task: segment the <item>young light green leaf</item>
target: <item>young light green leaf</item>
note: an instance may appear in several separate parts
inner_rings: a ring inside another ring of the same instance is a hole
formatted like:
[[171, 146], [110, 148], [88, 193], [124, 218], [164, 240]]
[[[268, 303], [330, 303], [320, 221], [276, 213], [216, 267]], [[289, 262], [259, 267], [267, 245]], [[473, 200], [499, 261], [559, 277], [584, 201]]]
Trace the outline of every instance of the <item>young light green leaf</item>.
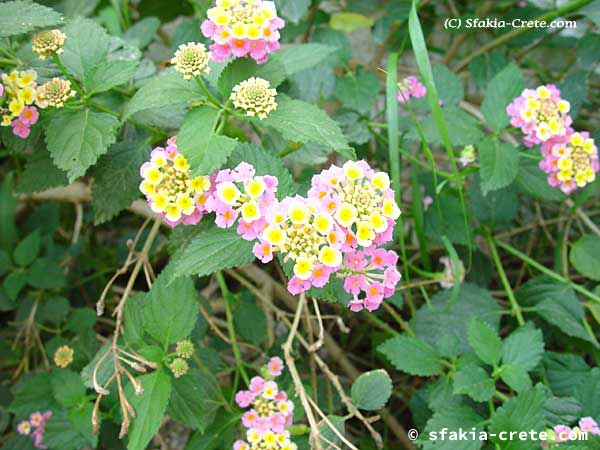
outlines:
[[297, 100], [293, 100], [280, 95], [277, 100], [278, 104], [277, 109], [269, 114], [263, 122], [265, 126], [272, 128], [281, 133], [284, 138], [290, 141], [304, 143], [312, 142], [326, 145], [335, 151], [342, 153], [348, 150], [349, 146], [338, 124], [329, 117], [325, 112], [314, 105]]
[[520, 367], [526, 371], [531, 371], [537, 366], [543, 354], [544, 348], [544, 344], [541, 330], [533, 328], [532, 324], [530, 322], [525, 326], [520, 328], [509, 335], [502, 343], [502, 363]]
[[175, 276], [192, 275], [205, 276], [222, 269], [234, 267], [251, 262], [254, 258], [252, 251], [253, 243], [245, 240], [235, 232], [235, 228], [223, 229], [212, 226], [201, 232], [191, 240], [190, 244], [183, 250], [175, 255], [172, 260]]
[[52, 158], [56, 165], [61, 169], [67, 171], [69, 180], [71, 182], [83, 175], [90, 166], [96, 163], [98, 157], [107, 152], [108, 147], [115, 142], [119, 121], [112, 115], [87, 109], [81, 110], [68, 110], [64, 109], [53, 114], [46, 131], [46, 142]]
[[13, 257], [14, 262], [20, 266], [27, 266], [31, 264], [37, 256], [40, 250], [41, 238], [39, 230], [35, 230], [23, 239], [14, 250]]
[[571, 249], [569, 257], [571, 263], [577, 271], [588, 278], [598, 281], [600, 281], [600, 241], [597, 236], [585, 235], [576, 241]]
[[520, 157], [518, 149], [507, 143], [500, 142], [493, 138], [487, 138], [481, 142], [478, 146], [480, 161], [481, 188], [484, 196], [488, 192], [508, 186], [514, 181], [519, 171], [519, 161]]
[[399, 336], [387, 340], [378, 347], [378, 351], [387, 357], [388, 360], [399, 370], [415, 375], [423, 376], [438, 375], [442, 373], [443, 367], [443, 361], [437, 350], [428, 344], [414, 337], [403, 336]]
[[513, 62], [506, 67], [492, 78], [487, 87], [486, 92], [481, 108], [481, 110], [487, 123], [497, 129], [505, 127], [509, 122], [509, 117], [506, 112], [507, 105], [516, 97], [520, 94], [524, 87], [523, 77], [520, 70], [517, 65]]
[[388, 400], [392, 393], [392, 383], [391, 379], [386, 371], [382, 369], [378, 369], [363, 373], [353, 382], [351, 390], [351, 396], [352, 400], [357, 407], [364, 410], [377, 410], [383, 408]]
[[133, 115], [139, 112], [155, 108], [160, 108], [173, 105], [186, 104], [203, 100], [205, 98], [198, 87], [193, 80], [184, 80], [180, 74], [172, 72], [159, 75], [153, 78], [146, 83], [136, 92], [127, 105], [123, 114], [122, 120], [126, 120]]
[[171, 378], [162, 370], [158, 370], [148, 375], [145, 375], [139, 378], [142, 384], [144, 392], [142, 395], [134, 395], [128, 396], [137, 415], [142, 420], [134, 420], [128, 433], [129, 439], [127, 450], [141, 450], [145, 449], [149, 442], [159, 429], [164, 417], [171, 390]]
[[92, 204], [94, 211], [94, 221], [96, 225], [110, 220], [140, 196], [139, 186], [140, 182], [139, 168], [147, 158], [150, 151], [148, 143], [141, 141], [124, 141], [111, 146], [107, 154], [102, 156], [93, 169], [94, 181], [92, 187]]
[[163, 271], [156, 280], [147, 296], [144, 312], [144, 327], [146, 332], [165, 347], [189, 336], [196, 322], [198, 313], [197, 302], [197, 296], [193, 282], [189, 277], [181, 277], [169, 282], [170, 275], [167, 271]]
[[63, 24], [63, 18], [59, 13], [48, 7], [26, 0], [22, 1], [11, 1], [0, 3], [0, 37], [6, 37], [31, 31], [37, 28], [49, 27]]
[[79, 80], [83, 81], [88, 73], [95, 66], [106, 61], [109, 52], [110, 44], [110, 35], [94, 20], [78, 17], [68, 23], [64, 30], [67, 37], [64, 46], [64, 52], [60, 57], [61, 61], [68, 70], [76, 76]]
[[93, 67], [85, 74], [84, 85], [89, 93], [97, 93], [106, 91], [112, 88], [126, 83], [132, 79], [136, 71], [138, 65], [137, 61], [117, 60], [113, 61], [104, 61]]
[[453, 393], [456, 394], [466, 394], [474, 400], [478, 402], [482, 402], [487, 401], [493, 397], [496, 391], [494, 381], [482, 367], [474, 364], [469, 364], [460, 369], [455, 375]]
[[502, 343], [497, 333], [486, 323], [474, 317], [469, 323], [467, 329], [467, 336], [469, 343], [479, 358], [487, 364], [494, 366], [499, 363], [502, 352]]

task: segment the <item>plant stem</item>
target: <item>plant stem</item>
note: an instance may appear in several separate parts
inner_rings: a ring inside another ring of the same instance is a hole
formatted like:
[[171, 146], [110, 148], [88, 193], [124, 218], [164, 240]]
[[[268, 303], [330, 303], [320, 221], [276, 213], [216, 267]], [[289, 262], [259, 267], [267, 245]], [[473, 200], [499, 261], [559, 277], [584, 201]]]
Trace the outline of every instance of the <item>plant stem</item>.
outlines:
[[244, 365], [239, 348], [235, 331], [233, 320], [233, 316], [229, 302], [229, 298], [231, 295], [228, 289], [222, 272], [218, 270], [215, 274], [219, 284], [224, 300], [227, 324], [228, 333], [237, 367], [246, 384], [249, 385], [250, 380], [244, 368]]
[[208, 101], [214, 105], [215, 106], [221, 109], [224, 109], [224, 107], [220, 102], [210, 91], [200, 76], [196, 76], [194, 77], [196, 81], [196, 82], [201, 89], [203, 93], [207, 96]]
[[498, 254], [495, 242], [489, 231], [486, 236], [487, 242], [494, 262], [503, 286], [506, 292], [512, 308], [513, 315], [515, 315], [520, 326], [523, 326], [525, 322], [522, 313], [521, 309], [515, 297], [505, 272]]
[[56, 65], [63, 74], [70, 82], [78, 93], [81, 99], [85, 99], [86, 97], [82, 89], [74, 78], [69, 74], [64, 66], [58, 57], [56, 53], [53, 52], [51, 56], [52, 59]]
[[[140, 128], [159, 135], [162, 137], [166, 137], [167, 135], [165, 132], [159, 129], [142, 123], [129, 118], [125, 121]], [[89, 106], [100, 111], [110, 114], [119, 119], [121, 119], [122, 115], [101, 104], [92, 101], [88, 101], [87, 104]]]

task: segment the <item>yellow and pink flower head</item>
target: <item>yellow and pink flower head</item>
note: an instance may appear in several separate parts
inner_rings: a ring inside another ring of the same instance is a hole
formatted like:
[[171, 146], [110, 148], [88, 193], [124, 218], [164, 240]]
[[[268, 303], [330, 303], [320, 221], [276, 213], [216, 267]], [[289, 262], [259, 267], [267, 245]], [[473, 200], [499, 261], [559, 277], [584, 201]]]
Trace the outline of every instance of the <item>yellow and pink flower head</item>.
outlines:
[[272, 1], [254, 0], [217, 0], [216, 6], [207, 11], [207, 19], [202, 23], [201, 28], [203, 34], [214, 42], [210, 47], [212, 59], [217, 62], [223, 62], [229, 58], [244, 57], [251, 56], [258, 64], [266, 61], [270, 52], [278, 50], [280, 46], [279, 41], [280, 36], [279, 31], [286, 23], [277, 16], [276, 4]]

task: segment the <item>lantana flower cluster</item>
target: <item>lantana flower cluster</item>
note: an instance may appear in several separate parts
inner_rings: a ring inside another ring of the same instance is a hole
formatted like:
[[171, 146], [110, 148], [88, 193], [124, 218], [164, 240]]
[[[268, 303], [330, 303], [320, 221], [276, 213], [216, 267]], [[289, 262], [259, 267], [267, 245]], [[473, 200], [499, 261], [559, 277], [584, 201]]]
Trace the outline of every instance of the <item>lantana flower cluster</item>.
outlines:
[[583, 417], [578, 422], [577, 426], [571, 427], [563, 424], [555, 425], [552, 430], [547, 430], [547, 440], [543, 442], [542, 447], [547, 449], [561, 443], [577, 440], [582, 433], [587, 433], [590, 435], [600, 435], [600, 429], [596, 421], [591, 417]]
[[281, 390], [275, 378], [282, 374], [284, 364], [280, 358], [276, 357], [270, 359], [264, 371], [265, 377], [256, 376], [251, 379], [249, 389], [237, 392], [235, 399], [240, 408], [249, 408], [242, 417], [241, 422], [246, 431], [246, 439], [236, 441], [233, 446], [233, 450], [294, 450], [298, 447], [291, 441], [288, 427], [292, 425], [294, 404], [288, 397], [285, 391]]
[[425, 96], [427, 91], [425, 86], [414, 76], [408, 76], [398, 83], [398, 89], [397, 98], [398, 102], [403, 103], [407, 101], [412, 97], [416, 98], [420, 98]]
[[215, 213], [215, 224], [221, 228], [230, 228], [237, 224], [236, 232], [246, 240], [254, 241], [253, 254], [264, 263], [270, 262], [279, 253], [284, 263], [291, 262], [293, 275], [288, 282], [288, 292], [297, 295], [313, 287], [322, 288], [329, 282], [332, 275], [342, 279], [344, 289], [353, 296], [348, 307], [353, 311], [377, 309], [383, 300], [393, 295], [401, 276], [396, 267], [398, 254], [381, 247], [392, 239], [392, 232], [400, 212], [387, 173], [376, 172], [364, 161], [347, 161], [342, 168], [334, 165], [313, 177], [307, 198], [298, 195], [277, 200], [278, 179], [270, 175], [256, 175], [256, 168], [245, 162], [239, 163], [235, 168], [219, 170], [207, 177], [189, 178], [189, 169], [186, 159], [178, 152], [174, 138], [170, 139], [166, 149], [158, 147], [152, 152], [151, 160], [141, 167], [142, 182], [139, 188], [146, 196], [152, 210], [162, 215], [171, 227], [181, 223], [194, 225], [207, 213]]
[[46, 423], [52, 417], [52, 411], [47, 411], [43, 413], [36, 411], [30, 415], [29, 419], [20, 422], [17, 427], [17, 434], [29, 436], [32, 440], [35, 448], [40, 449], [47, 449], [48, 447], [43, 444], [43, 435]]
[[145, 195], [152, 210], [162, 216], [167, 224], [173, 227], [181, 223], [192, 225], [197, 224], [207, 211], [206, 204], [212, 185], [210, 178], [204, 176], [190, 177], [189, 165], [185, 156], [179, 153], [176, 143], [176, 137], [167, 140], [167, 147], [155, 147], [151, 153], [151, 159], [140, 167], [140, 173], [143, 180], [140, 185], [140, 189]]
[[30, 127], [38, 121], [39, 116], [39, 112], [36, 107], [37, 91], [37, 73], [33, 70], [28, 70], [24, 71], [13, 71], [9, 74], [2, 74], [2, 84], [0, 84], [0, 113], [2, 117], [1, 126], [11, 126], [13, 134], [23, 139], [27, 138], [30, 133]]
[[283, 28], [285, 22], [277, 16], [276, 4], [272, 1], [254, 0], [217, 0], [216, 6], [207, 11], [207, 18], [201, 25], [202, 34], [214, 41], [209, 47], [214, 61], [223, 62], [230, 58], [251, 56], [259, 64], [266, 61], [270, 52], [278, 50], [280, 46], [279, 42], [280, 36], [279, 29]]
[[523, 139], [526, 146], [530, 147], [539, 144], [543, 159], [538, 166], [549, 175], [547, 179], [549, 185], [559, 189], [567, 195], [577, 189], [581, 188], [594, 181], [600, 168], [598, 160], [598, 151], [594, 141], [586, 131], [578, 132], [571, 127], [572, 121], [569, 102], [561, 98], [560, 90], [552, 84], [539, 86], [535, 89], [525, 89], [521, 95], [508, 105], [507, 112], [511, 117], [511, 124], [521, 129], [525, 135]]

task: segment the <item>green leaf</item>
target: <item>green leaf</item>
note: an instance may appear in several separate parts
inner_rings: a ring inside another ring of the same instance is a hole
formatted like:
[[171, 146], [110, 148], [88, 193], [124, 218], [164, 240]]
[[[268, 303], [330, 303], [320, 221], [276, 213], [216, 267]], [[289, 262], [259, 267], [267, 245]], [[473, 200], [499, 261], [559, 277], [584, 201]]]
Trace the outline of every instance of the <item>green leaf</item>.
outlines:
[[161, 24], [160, 18], [155, 17], [145, 17], [134, 24], [124, 33], [124, 38], [127, 42], [131, 43], [141, 49], [143, 49], [149, 45], [153, 40]]
[[500, 142], [493, 138], [487, 138], [478, 145], [480, 160], [481, 188], [484, 196], [490, 191], [506, 187], [512, 183], [518, 174], [520, 156], [517, 148], [508, 143]]
[[187, 374], [179, 378], [173, 379], [172, 384], [172, 389], [167, 411], [168, 416], [194, 429], [204, 432], [209, 425], [213, 422], [217, 411], [223, 402], [221, 394], [220, 388], [215, 378], [210, 372], [197, 369], [193, 369]]
[[518, 329], [509, 335], [502, 343], [502, 363], [517, 366], [526, 371], [531, 371], [537, 366], [543, 354], [544, 348], [543, 336], [540, 330], [533, 328], [532, 324], [528, 323], [527, 325]]
[[31, 412], [36, 410], [43, 411], [57, 406], [53, 399], [51, 383], [51, 376], [50, 372], [43, 372], [39, 374], [20, 379], [13, 389], [14, 398], [8, 407], [8, 410], [18, 416], [28, 417]]
[[60, 186], [65, 186], [69, 184], [67, 175], [64, 171], [57, 168], [52, 161], [47, 150], [43, 148], [39, 148], [29, 157], [26, 163], [25, 168], [21, 174], [17, 188], [18, 191], [27, 193], [32, 192], [40, 192], [49, 188]]
[[249, 58], [238, 58], [230, 62], [223, 70], [219, 76], [217, 84], [218, 90], [224, 97], [228, 99], [234, 86], [251, 77], [257, 77], [269, 81], [271, 87], [276, 87], [282, 83], [286, 75], [285, 68], [279, 58], [270, 58], [269, 61], [263, 64], [258, 64], [253, 60]]
[[544, 412], [546, 423], [550, 424], [571, 423], [575, 422], [581, 417], [583, 417], [581, 413], [581, 406], [577, 399], [570, 397], [552, 397], [547, 399], [544, 405]]
[[459, 294], [454, 303], [448, 304], [451, 294], [450, 290], [443, 290], [431, 297], [429, 305], [423, 305], [417, 312], [411, 321], [411, 326], [417, 336], [432, 345], [436, 345], [439, 340], [448, 335], [454, 336], [459, 339], [461, 353], [469, 350], [467, 335], [467, 326], [471, 318], [475, 317], [489, 324], [494, 330], [498, 329], [501, 309], [489, 292], [472, 284], [465, 283], [461, 285]]
[[202, 101], [205, 97], [200, 91], [198, 86], [191, 80], [184, 80], [180, 73], [168, 72], [151, 79], [140, 88], [131, 99], [125, 108], [122, 119], [124, 121], [139, 112], [155, 108], [161, 108], [172, 105], [187, 104], [194, 102]]
[[[73, 418], [71, 418], [71, 411], [61, 409], [57, 411], [53, 410], [52, 418], [47, 423], [44, 430], [44, 443], [51, 448], [59, 448], [62, 450], [78, 450], [85, 447], [88, 443], [87, 439], [76, 428], [81, 426], [80, 418], [78, 414], [74, 414]], [[91, 422], [89, 419], [91, 416], [91, 406], [90, 406], [87, 425], [91, 429]], [[76, 412], [79, 410], [71, 410]]]
[[560, 299], [555, 297], [552, 297], [542, 301], [536, 305], [536, 312], [548, 322], [556, 326], [567, 335], [587, 341], [598, 347], [598, 342], [594, 336], [589, 334], [582, 323], [583, 317], [576, 313], [565, 303], [564, 299]]
[[378, 351], [386, 356], [389, 361], [399, 370], [415, 375], [423, 376], [438, 375], [442, 373], [443, 368], [442, 359], [437, 350], [425, 342], [414, 337], [402, 336], [397, 336], [386, 341], [378, 347]]
[[5, 278], [3, 283], [4, 289], [6, 293], [11, 300], [15, 301], [21, 291], [25, 286], [27, 282], [27, 274], [24, 272], [15, 271], [8, 274]]
[[67, 369], [56, 369], [51, 372], [51, 380], [52, 390], [54, 397], [58, 403], [68, 408], [72, 407], [86, 400], [86, 388], [83, 383], [79, 374]]
[[[559, 189], [553, 188], [547, 183], [547, 176], [544, 172], [540, 170], [537, 162], [528, 158], [522, 158], [519, 164], [519, 170], [515, 182], [520, 192], [537, 199], [549, 202], [558, 202], [563, 200], [567, 197]], [[538, 154], [538, 150], [535, 150], [534, 154]]]
[[140, 420], [134, 420], [129, 431], [128, 450], [144, 450], [161, 425], [164, 417], [171, 391], [171, 378], [162, 370], [158, 370], [148, 375], [145, 375], [139, 378], [141, 382], [144, 391], [142, 395], [136, 395], [130, 400], [135, 411]]
[[464, 88], [461, 79], [449, 69], [445, 66], [436, 66], [432, 68], [434, 81], [437, 89], [439, 98], [443, 100], [443, 104], [445, 108], [449, 106], [459, 106], [460, 101], [462, 101], [464, 97]]
[[[320, 437], [321, 443], [321, 447], [327, 448], [333, 445], [339, 448], [342, 444], [341, 440], [337, 433], [334, 432], [331, 426], [325, 422], [321, 421], [318, 426]], [[340, 434], [345, 437], [345, 423], [346, 419], [344, 417], [333, 415], [328, 415], [327, 418], [329, 421], [338, 432]]]
[[594, 367], [589, 373], [589, 374], [575, 389], [574, 395], [579, 401], [582, 407], [581, 416], [584, 417], [598, 417], [600, 414], [600, 368]]
[[295, 45], [272, 54], [271, 58], [276, 58], [281, 61], [288, 77], [302, 71], [315, 68], [325, 62], [337, 49], [333, 46], [315, 43], [308, 43]]
[[2, 227], [0, 227], [0, 247], [8, 253], [12, 253], [12, 249], [17, 237], [15, 225], [15, 218], [16, 200], [13, 194], [13, 173], [8, 173], [1, 182], [0, 187], [0, 223], [2, 223]]
[[[442, 113], [447, 126], [450, 141], [452, 145], [459, 146], [463, 146], [475, 144], [480, 141], [483, 136], [483, 132], [478, 127], [477, 120], [462, 110], [454, 106], [450, 106], [442, 109]], [[428, 143], [441, 145], [443, 143], [433, 114], [429, 114], [423, 119], [419, 121], [424, 135]], [[420, 137], [415, 127], [410, 126], [406, 135], [407, 139], [414, 141], [421, 141]], [[407, 121], [407, 126], [411, 125]]]
[[84, 80], [89, 71], [97, 65], [106, 61], [109, 52], [110, 42], [110, 37], [106, 31], [94, 20], [78, 17], [69, 22], [64, 31], [67, 37], [64, 46], [64, 53], [60, 56], [60, 60], [69, 71], [77, 76], [78, 80]]
[[234, 228], [223, 229], [212, 226], [194, 237], [187, 248], [175, 255], [172, 260], [176, 276], [191, 275], [206, 276], [218, 270], [234, 267], [248, 263], [254, 260], [252, 252], [253, 243], [245, 240], [237, 234]]
[[84, 84], [85, 88], [91, 93], [97, 93], [106, 91], [112, 88], [129, 82], [133, 77], [136, 71], [138, 65], [137, 61], [116, 60], [114, 61], [104, 61], [93, 67], [85, 74]]
[[236, 331], [238, 332], [241, 338], [245, 341], [258, 346], [266, 339], [267, 333], [267, 323], [265, 315], [262, 309], [252, 301], [242, 301], [235, 310], [234, 321]]
[[276, 2], [277, 8], [282, 17], [292, 22], [297, 24], [300, 20], [306, 13], [311, 4], [310, 0], [277, 0]]
[[470, 431], [474, 428], [477, 435], [483, 428], [482, 422], [485, 420], [469, 406], [465, 405], [456, 405], [441, 410], [434, 413], [427, 423], [423, 435], [431, 437], [433, 432], [436, 439], [423, 439], [422, 444], [424, 449], [429, 450], [478, 450], [484, 442], [477, 439], [455, 440], [449, 440], [446, 434], [446, 439], [442, 439], [440, 433], [444, 428], [449, 433], [453, 432], [458, 433], [461, 429]]
[[[83, 369], [80, 374], [85, 386], [93, 389], [93, 374], [96, 367], [97, 367], [96, 374], [96, 380], [99, 385], [104, 387], [106, 383], [114, 371], [114, 362], [109, 354], [105, 357], [106, 353], [110, 351], [111, 341], [106, 341], [98, 351], [89, 363]], [[98, 366], [101, 359], [102, 361]]]
[[20, 266], [27, 266], [31, 264], [38, 255], [40, 250], [41, 238], [39, 230], [35, 230], [23, 239], [17, 246], [14, 251], [13, 256], [14, 262]]
[[214, 134], [216, 125], [220, 116], [220, 111], [207, 105], [190, 110], [186, 115], [182, 126], [178, 134], [177, 143], [181, 153], [187, 158], [193, 175], [207, 175], [223, 165], [234, 149], [238, 144], [236, 140], [225, 136]]
[[348, 143], [341, 130], [338, 124], [328, 116], [325, 112], [314, 105], [297, 100], [294, 100], [278, 95], [278, 108], [269, 114], [263, 122], [265, 126], [272, 128], [281, 133], [284, 138], [290, 141], [295, 142], [306, 143], [311, 142], [323, 144], [340, 153], [347, 151], [349, 147]]
[[124, 337], [128, 344], [138, 344], [143, 343], [144, 329], [144, 319], [145, 295], [142, 293], [137, 293], [129, 298], [125, 304], [124, 315]]
[[139, 169], [149, 155], [150, 147], [146, 141], [124, 141], [113, 145], [109, 149], [107, 154], [101, 157], [93, 169], [94, 181], [92, 187], [92, 204], [94, 211], [94, 224], [98, 225], [111, 219], [140, 196], [139, 185], [140, 181]]
[[361, 14], [350, 12], [339, 12], [331, 15], [329, 23], [332, 29], [349, 33], [360, 29], [373, 27], [374, 19]]
[[108, 147], [115, 142], [119, 121], [111, 115], [86, 109], [82, 110], [68, 110], [64, 109], [54, 113], [46, 130], [46, 142], [52, 158], [56, 165], [61, 169], [67, 171], [69, 180], [71, 182], [83, 175], [90, 166], [96, 163], [98, 157], [107, 152]]
[[280, 158], [265, 150], [261, 147], [254, 144], [242, 143], [237, 146], [228, 161], [228, 166], [233, 168], [242, 162], [246, 162], [254, 166], [256, 170], [256, 175], [272, 175], [278, 179], [278, 183], [276, 197], [280, 199], [293, 194], [295, 190], [292, 175], [283, 164]]
[[487, 401], [493, 397], [496, 391], [494, 381], [482, 367], [474, 364], [469, 364], [460, 369], [455, 375], [454, 380], [454, 385], [453, 394], [466, 394], [474, 400], [478, 402], [483, 402]]
[[475, 216], [482, 224], [494, 226], [495, 225], [503, 225], [508, 226], [515, 217], [519, 209], [520, 204], [517, 195], [517, 191], [513, 185], [501, 189], [490, 191], [484, 197], [481, 187], [479, 174], [476, 174], [474, 178], [469, 191], [472, 210]]
[[507, 66], [497, 74], [492, 79], [487, 85], [486, 94], [482, 103], [481, 110], [484, 116], [486, 123], [498, 130], [508, 125], [510, 119], [506, 112], [506, 108], [511, 101], [521, 93], [524, 87], [523, 77], [520, 70], [514, 62]]
[[345, 107], [355, 110], [363, 114], [369, 113], [380, 91], [380, 82], [374, 73], [359, 69], [356, 73], [349, 72], [343, 77], [337, 79], [335, 90], [335, 95]]
[[545, 425], [543, 408], [546, 399], [543, 385], [539, 384], [533, 388], [507, 401], [492, 414], [489, 430], [492, 442], [496, 443], [504, 450], [531, 450], [539, 448], [539, 441], [527, 440], [518, 440], [504, 441], [500, 439], [499, 434], [503, 431], [509, 432], [514, 431], [534, 430], [538, 432], [542, 431]]
[[467, 336], [469, 343], [479, 358], [487, 364], [494, 366], [499, 363], [502, 352], [502, 343], [496, 331], [487, 323], [473, 317], [468, 324], [467, 332]]
[[0, 3], [0, 37], [6, 37], [31, 31], [37, 28], [48, 27], [63, 24], [63, 18], [59, 13], [48, 7], [40, 5], [28, 0], [23, 1], [11, 1]]
[[600, 240], [596, 236], [586, 235], [577, 240], [571, 249], [569, 257], [571, 263], [577, 271], [588, 278], [598, 281], [600, 281]]
[[364, 410], [377, 410], [383, 408], [390, 397], [392, 393], [392, 382], [390, 377], [386, 371], [382, 369], [378, 369], [363, 373], [353, 382], [351, 389], [351, 396], [352, 400], [357, 407]]
[[576, 388], [584, 382], [590, 374], [590, 369], [582, 357], [578, 355], [568, 354], [561, 354], [550, 352], [546, 352], [544, 356], [543, 363], [548, 384], [554, 395], [562, 397], [567, 396], [575, 396]]
[[27, 276], [27, 282], [32, 286], [39, 289], [57, 289], [65, 286], [66, 278], [63, 270], [57, 262], [49, 258], [42, 257], [44, 258], [37, 258], [30, 267]]
[[165, 347], [189, 336], [196, 322], [198, 313], [197, 296], [192, 280], [188, 277], [179, 277], [167, 285], [169, 274], [164, 271], [156, 280], [147, 296], [144, 314], [145, 319], [144, 324], [145, 331], [151, 336], [162, 343]]
[[523, 367], [515, 365], [502, 365], [500, 375], [502, 380], [512, 389], [519, 393], [529, 389], [533, 386], [530, 378], [527, 372]]

